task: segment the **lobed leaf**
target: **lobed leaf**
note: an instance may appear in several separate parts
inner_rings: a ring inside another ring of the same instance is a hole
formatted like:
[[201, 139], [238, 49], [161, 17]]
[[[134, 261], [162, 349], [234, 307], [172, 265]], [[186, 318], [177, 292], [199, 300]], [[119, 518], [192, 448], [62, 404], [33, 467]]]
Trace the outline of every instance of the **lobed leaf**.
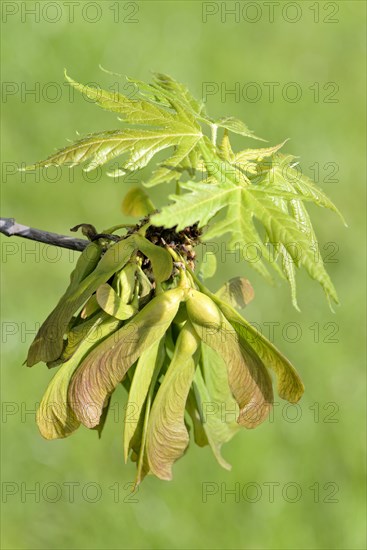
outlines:
[[[255, 247], [255, 250], [259, 251], [260, 257], [249, 264], [266, 278], [272, 280], [262, 258], [269, 259], [269, 254], [253, 222], [252, 215], [246, 202], [248, 191], [242, 187], [237, 187], [230, 183], [210, 185], [188, 182], [181, 186], [190, 192], [180, 195], [172, 195], [168, 197], [175, 202], [165, 207], [157, 214], [153, 215], [152, 220], [153, 224], [168, 227], [176, 224], [178, 232], [187, 226], [198, 222], [199, 227], [205, 227], [221, 210], [226, 209], [226, 213], [222, 220], [215, 222], [205, 232], [202, 239], [205, 243], [219, 237], [230, 232], [230, 239], [229, 243], [230, 249], [238, 250], [241, 255], [250, 247]], [[276, 269], [276, 265], [271, 263], [272, 267]]]
[[[123, 168], [129, 170], [135, 170], [145, 167], [154, 156], [159, 152], [176, 145], [181, 146], [182, 157], [190, 152], [193, 146], [201, 137], [201, 133], [195, 129], [180, 122], [174, 122], [160, 130], [133, 129], [106, 131], [92, 134], [62, 149], [45, 160], [26, 167], [26, 171], [41, 167], [68, 165], [70, 168], [89, 161], [84, 170], [88, 172], [103, 165], [119, 156], [124, 155], [129, 158], [123, 163]], [[169, 161], [174, 162], [173, 156]]]
[[[160, 213], [153, 215], [154, 223], [168, 227], [176, 223], [178, 231], [187, 225], [199, 222], [199, 227], [203, 227], [213, 220], [214, 216], [225, 209], [225, 216], [210, 227], [203, 236], [204, 241], [219, 237], [230, 232], [229, 245], [231, 249], [244, 250], [252, 246], [258, 256], [249, 264], [265, 277], [270, 279], [268, 271], [264, 264], [264, 258], [281, 274], [279, 267], [273, 260], [255, 226], [254, 219], [258, 220], [263, 226], [272, 244], [283, 247], [283, 271], [291, 285], [294, 303], [296, 306], [294, 268], [292, 261], [297, 267], [304, 266], [310, 276], [321, 284], [327, 296], [338, 303], [337, 294], [320, 258], [316, 258], [309, 241], [310, 229], [306, 234], [304, 224], [299, 225], [297, 218], [293, 217], [283, 205], [289, 198], [293, 209], [296, 199], [313, 200], [313, 195], [305, 192], [297, 196], [298, 188], [289, 186], [281, 192], [278, 186], [262, 185], [246, 185], [234, 175], [228, 171], [227, 167], [210, 156], [210, 148], [206, 148], [207, 163], [211, 162], [212, 175], [217, 178], [217, 184], [210, 185], [188, 182], [181, 186], [189, 192], [182, 195], [171, 195], [170, 199], [175, 202], [163, 208]], [[303, 221], [307, 219], [303, 214]]]
[[340, 212], [332, 202], [325, 194], [322, 190], [315, 185], [310, 178], [309, 178], [296, 168], [298, 164], [295, 157], [289, 154], [286, 155], [278, 154], [275, 156], [270, 170], [266, 170], [264, 179], [261, 180], [261, 184], [268, 188], [272, 186], [276, 186], [286, 192], [290, 191], [295, 193], [299, 199], [308, 200], [321, 207], [329, 209], [335, 212], [346, 226], [345, 221]]
[[196, 100], [189, 91], [187, 87], [174, 79], [168, 75], [161, 73], [154, 73], [154, 82], [161, 94], [169, 101], [178, 101], [185, 107], [189, 107], [194, 114], [199, 115], [204, 112], [204, 103]]
[[212, 122], [217, 126], [222, 127], [234, 133], [241, 135], [245, 137], [250, 137], [262, 141], [266, 141], [261, 138], [257, 137], [247, 126], [244, 122], [234, 117], [223, 117]]
[[169, 121], [173, 121], [173, 113], [149, 101], [131, 99], [120, 93], [114, 91], [110, 92], [102, 89], [80, 84], [69, 77], [65, 71], [65, 76], [69, 83], [86, 97], [105, 109], [118, 113], [123, 121], [133, 124], [148, 124], [152, 126], [159, 126], [164, 125]]
[[[217, 120], [211, 118], [206, 114], [203, 103], [195, 99], [185, 86], [167, 75], [156, 73], [151, 84], [130, 80], [137, 86], [139, 97], [134, 100], [121, 94], [81, 85], [67, 76], [69, 83], [76, 89], [105, 109], [117, 112], [121, 120], [130, 124], [130, 128], [92, 134], [52, 155], [47, 159], [29, 167], [68, 164], [72, 166], [86, 162], [85, 170], [92, 170], [118, 157], [122, 157], [121, 166], [109, 173], [119, 175], [145, 167], [157, 153], [170, 149], [169, 157], [162, 161], [144, 185], [148, 187], [175, 180], [180, 183], [184, 193], [170, 196], [172, 203], [164, 206], [152, 219], [156, 225], [181, 229], [197, 222], [202, 228], [209, 224], [204, 238], [208, 240], [229, 234], [229, 246], [231, 250], [239, 249], [243, 257], [264, 277], [272, 281], [266, 262], [289, 281], [293, 305], [297, 308], [296, 291], [296, 267], [305, 267], [311, 277], [321, 284], [329, 300], [338, 301], [336, 292], [321, 260], [316, 258], [309, 244], [318, 245], [307, 210], [301, 201], [308, 201], [342, 215], [326, 195], [307, 177], [299, 173], [293, 155], [279, 153], [285, 142], [272, 146], [233, 152], [228, 132], [258, 139], [241, 120], [231, 117], [223, 117]], [[153, 212], [153, 206], [143, 191], [131, 190], [125, 199], [123, 207], [129, 214], [143, 215]], [[265, 240], [270, 240], [280, 259], [280, 266], [271, 258]], [[216, 146], [217, 128], [224, 128], [224, 133], [220, 145]], [[201, 176], [201, 181], [181, 182], [186, 171], [192, 179]], [[211, 141], [205, 134], [203, 124], [209, 126], [212, 133]], [[258, 257], [248, 259], [247, 252], [250, 248]]]
[[225, 128], [222, 140], [218, 148], [218, 151], [221, 157], [228, 162], [233, 163], [234, 161], [235, 155], [232, 149], [229, 138], [228, 133], [228, 132]]
[[255, 216], [264, 226], [270, 238], [272, 243], [282, 243], [297, 267], [304, 266], [310, 276], [321, 284], [327, 296], [329, 296], [338, 304], [338, 298], [334, 287], [328, 274], [325, 269], [321, 258], [316, 259], [307, 237], [293, 218], [276, 206], [271, 196], [263, 196], [261, 200], [252, 194], [249, 198], [249, 205]]

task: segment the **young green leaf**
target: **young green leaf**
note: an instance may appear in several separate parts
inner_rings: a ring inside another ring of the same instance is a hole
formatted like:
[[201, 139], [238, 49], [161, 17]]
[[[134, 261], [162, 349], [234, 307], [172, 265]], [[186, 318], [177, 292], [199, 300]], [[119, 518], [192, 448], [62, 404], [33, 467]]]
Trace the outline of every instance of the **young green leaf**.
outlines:
[[[117, 172], [125, 173], [126, 170], [135, 170], [145, 167], [155, 154], [170, 147], [175, 147], [174, 154], [157, 169], [150, 180], [149, 186], [176, 178], [181, 163], [185, 162], [202, 137], [200, 126], [195, 122], [195, 118], [185, 113], [185, 107], [189, 106], [187, 96], [183, 103], [166, 101], [171, 109], [167, 109], [158, 105], [154, 102], [140, 99], [132, 100], [119, 93], [93, 88], [77, 83], [66, 75], [70, 84], [87, 97], [106, 109], [119, 113], [122, 120], [133, 125], [142, 125], [146, 128], [108, 131], [92, 134], [61, 150], [47, 159], [27, 168], [32, 169], [36, 167], [67, 164], [71, 167], [89, 161], [85, 171], [92, 170], [123, 154], [128, 157]], [[171, 96], [168, 90], [171, 86], [169, 76], [166, 81], [162, 75], [157, 75], [157, 89], [161, 89], [161, 94]], [[177, 85], [182, 92], [184, 87]], [[110, 175], [117, 174], [115, 169]]]
[[143, 217], [152, 213], [155, 209], [155, 208], [148, 195], [144, 190], [138, 187], [134, 187], [126, 194], [123, 200], [122, 205], [122, 209], [123, 213], [129, 216], [139, 217]]
[[194, 115], [199, 115], [205, 112], [204, 106], [203, 102], [197, 101], [191, 94], [186, 86], [178, 82], [168, 75], [161, 73], [154, 73], [154, 84], [158, 89], [161, 96], [163, 95], [169, 103], [174, 105], [178, 101], [185, 108], [189, 108]]
[[149, 101], [131, 99], [117, 92], [109, 92], [103, 89], [90, 87], [76, 82], [68, 76], [65, 71], [65, 76], [69, 83], [86, 97], [105, 109], [111, 111], [118, 113], [121, 119], [132, 124], [148, 124], [154, 126], [158, 126], [165, 125], [168, 120], [173, 120], [173, 114], [167, 110]]
[[[224, 219], [214, 223], [204, 235], [203, 240], [209, 240], [220, 237], [226, 233], [230, 233], [229, 245], [233, 249], [246, 250], [248, 246], [255, 248], [258, 257], [249, 264], [268, 279], [269, 275], [263, 261], [264, 257], [279, 273], [279, 268], [272, 258], [257, 230], [254, 219], [261, 222], [271, 242], [282, 244], [292, 260], [297, 267], [304, 266], [312, 278], [319, 282], [328, 296], [338, 304], [338, 299], [335, 289], [325, 269], [321, 258], [315, 258], [314, 252], [311, 248], [309, 240], [303, 229], [289, 213], [284, 211], [274, 199], [278, 197], [278, 192], [267, 186], [267, 191], [254, 185], [245, 186], [235, 183], [234, 178], [226, 177], [226, 182], [213, 185], [186, 183], [183, 187], [190, 192], [180, 195], [169, 196], [175, 203], [163, 208], [161, 212], [154, 215], [152, 219], [155, 224], [169, 227], [176, 223], [178, 231], [187, 225], [199, 222], [199, 227], [203, 227], [209, 223], [217, 213], [225, 208], [226, 212]], [[306, 198], [311, 199], [309, 194]]]
[[[266, 278], [272, 280], [262, 258], [268, 259], [269, 254], [253, 222], [253, 216], [247, 203], [248, 189], [230, 184], [214, 184], [210, 185], [190, 182], [180, 185], [189, 192], [182, 195], [170, 195], [170, 199], [175, 203], [162, 208], [160, 213], [153, 215], [152, 220], [154, 224], [170, 227], [176, 224], [178, 232], [187, 226], [198, 222], [200, 227], [204, 227], [213, 220], [214, 216], [223, 209], [227, 210], [225, 216], [206, 230], [201, 240], [207, 242], [220, 237], [226, 233], [230, 233], [229, 249], [239, 250], [241, 254], [249, 247], [255, 247], [258, 252], [259, 259], [249, 264]], [[271, 263], [272, 267], [276, 269], [276, 264]]]
[[[328, 197], [304, 175], [299, 174], [294, 156], [279, 153], [285, 142], [278, 145], [234, 152], [230, 143], [229, 132], [247, 137], [256, 138], [243, 122], [233, 117], [211, 118], [206, 114], [203, 103], [195, 99], [184, 85], [159, 72], [153, 76], [153, 82], [148, 84], [130, 79], [137, 87], [138, 99], [128, 98], [122, 94], [84, 86], [67, 77], [69, 84], [102, 107], [119, 114], [121, 120], [132, 127], [92, 134], [52, 155], [47, 159], [29, 167], [68, 164], [72, 166], [88, 162], [85, 170], [92, 170], [121, 155], [121, 167], [113, 170], [112, 174], [124, 173], [145, 167], [156, 154], [171, 148], [169, 155], [143, 184], [151, 186], [176, 180], [185, 194], [170, 196], [172, 203], [162, 207], [159, 213], [152, 215], [152, 222], [158, 226], [184, 228], [197, 222], [201, 229], [209, 224], [203, 239], [217, 239], [226, 234], [230, 235], [229, 248], [239, 250], [246, 260], [248, 248], [256, 255], [249, 260], [250, 265], [271, 282], [272, 279], [266, 266], [267, 261], [290, 285], [293, 304], [297, 307], [296, 294], [296, 267], [305, 267], [311, 277], [321, 284], [329, 300], [338, 301], [335, 290], [320, 258], [314, 254], [317, 242], [307, 211], [301, 201], [307, 201], [340, 214]], [[153, 212], [147, 196], [132, 190], [125, 200], [124, 207], [130, 214]], [[266, 244], [269, 240], [279, 256], [280, 266], [274, 261]], [[216, 145], [218, 128], [225, 130], [220, 145]], [[186, 171], [190, 174], [191, 181], [182, 181]], [[213, 138], [206, 136], [208, 126]]]
[[234, 133], [241, 135], [245, 137], [250, 137], [262, 141], [266, 141], [261, 138], [257, 137], [247, 126], [244, 122], [234, 117], [223, 117], [212, 122], [217, 126], [222, 127]]
[[298, 163], [293, 155], [288, 154], [286, 155], [278, 153], [274, 156], [270, 167], [265, 165], [264, 177], [261, 177], [261, 184], [271, 195], [271, 188], [276, 187], [286, 193], [293, 192], [297, 198], [310, 201], [321, 207], [329, 209], [336, 213], [340, 218], [342, 222], [346, 225], [345, 221], [341, 213], [332, 202], [306, 175], [302, 174], [301, 170], [297, 169]]
[[235, 155], [232, 149], [229, 138], [228, 133], [228, 132], [225, 128], [222, 140], [218, 148], [218, 154], [226, 161], [231, 163], [234, 161]]
[[128, 158], [121, 164], [124, 169], [133, 171], [145, 167], [157, 153], [173, 146], [178, 146], [178, 153], [170, 158], [166, 163], [170, 168], [166, 176], [189, 153], [201, 137], [200, 131], [181, 122], [174, 121], [166, 125], [164, 129], [156, 130], [134, 129], [107, 131], [92, 134], [61, 150], [46, 159], [26, 168], [30, 170], [41, 167], [68, 165], [70, 168], [89, 161], [84, 170], [88, 172], [95, 169], [120, 156], [124, 155]]
[[233, 155], [231, 159], [227, 158], [232, 164], [239, 167], [243, 170], [251, 172], [257, 174], [256, 166], [266, 158], [271, 157], [284, 146], [287, 141], [287, 140], [275, 146], [265, 148], [255, 149], [245, 149]]

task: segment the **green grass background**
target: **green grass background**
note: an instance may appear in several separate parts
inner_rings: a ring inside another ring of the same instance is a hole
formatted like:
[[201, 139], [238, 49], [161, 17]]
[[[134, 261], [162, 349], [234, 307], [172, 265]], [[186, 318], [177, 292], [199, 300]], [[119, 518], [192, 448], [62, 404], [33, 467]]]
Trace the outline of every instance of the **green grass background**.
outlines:
[[[151, 70], [166, 72], [187, 84], [200, 97], [204, 81], [230, 87], [256, 81], [264, 94], [257, 103], [217, 93], [208, 98], [208, 111], [214, 115], [234, 115], [243, 119], [256, 133], [274, 144], [291, 137], [285, 150], [300, 156], [303, 170], [311, 176], [314, 163], [320, 163], [320, 184], [342, 210], [350, 226], [347, 230], [332, 213], [311, 208], [321, 245], [336, 243], [335, 262], [326, 264], [338, 290], [341, 304], [332, 315], [319, 287], [301, 273], [299, 277], [300, 314], [292, 309], [288, 289], [282, 282], [271, 288], [246, 265], [225, 257], [216, 276], [209, 283], [213, 290], [230, 276], [241, 275], [251, 278], [257, 297], [244, 313], [249, 320], [259, 322], [266, 335], [269, 322], [276, 322], [274, 341], [293, 360], [304, 380], [307, 389], [298, 409], [278, 403], [273, 420], [252, 431], [242, 431], [223, 451], [233, 466], [231, 473], [221, 470], [207, 449], [191, 448], [174, 469], [174, 481], [167, 483], [149, 477], [131, 502], [128, 483], [134, 478], [134, 466], [122, 464], [122, 390], [115, 398], [121, 414], [110, 419], [101, 442], [94, 433], [82, 428], [66, 441], [47, 442], [39, 435], [32, 412], [53, 373], [40, 364], [31, 370], [22, 365], [35, 328], [53, 308], [64, 289], [75, 258], [63, 251], [55, 262], [50, 250], [15, 239], [1, 238], [2, 262], [3, 352], [1, 370], [3, 408], [2, 425], [2, 548], [7, 549], [165, 549], [178, 548], [279, 549], [346, 549], [365, 548], [364, 452], [365, 420], [364, 351], [364, 183], [364, 46], [365, 2], [359, 1], [319, 2], [320, 22], [314, 23], [315, 2], [297, 2], [302, 13], [299, 21], [291, 24], [282, 17], [283, 1], [275, 10], [275, 22], [270, 23], [266, 5], [261, 1], [259, 22], [220, 20], [220, 13], [203, 22], [201, 1], [138, 1], [137, 23], [123, 21], [135, 7], [120, 2], [120, 22], [114, 22], [111, 7], [118, 2], [98, 2], [103, 16], [94, 24], [82, 18], [82, 4], [76, 7], [74, 21], [69, 23], [65, 6], [61, 1], [62, 18], [57, 22], [46, 21], [57, 16], [51, 5], [38, 23], [23, 11], [4, 19], [2, 25], [2, 79], [15, 93], [3, 95], [2, 158], [2, 216], [15, 217], [19, 222], [61, 233], [80, 222], [90, 222], [101, 228], [126, 221], [120, 210], [121, 199], [131, 183], [113, 181], [103, 175], [98, 182], [88, 182], [77, 168], [73, 184], [66, 169], [57, 182], [9, 174], [16, 163], [37, 161], [79, 133], [119, 127], [114, 115], [103, 111], [76, 96], [71, 103], [63, 76], [64, 66], [79, 82], [97, 82], [107, 87], [119, 80], [100, 72], [97, 65], [141, 79], [149, 79]], [[282, 97], [283, 85], [297, 81], [303, 97], [293, 104]], [[339, 88], [335, 103], [324, 103], [326, 82], [335, 82]], [[323, 181], [328, 173], [323, 168], [328, 161], [338, 164], [337, 183]], [[63, 89], [60, 101], [47, 101], [51, 81]], [[289, 342], [295, 332], [283, 333], [289, 323], [296, 323], [302, 334], [297, 342]], [[268, 98], [265, 82], [278, 82], [273, 103]], [[319, 82], [321, 100], [316, 103], [309, 87]], [[210, 483], [215, 494], [203, 499], [203, 483]], [[153, 191], [158, 203], [167, 196], [167, 188]], [[41, 96], [24, 95], [25, 90], [39, 85]], [[336, 23], [323, 21], [337, 5]], [[74, 499], [68, 498], [69, 483], [76, 483]], [[327, 340], [334, 326], [338, 328], [334, 343]], [[236, 140], [237, 147], [253, 146], [253, 142]], [[314, 336], [315, 322], [319, 324], [319, 343]], [[255, 19], [251, 5], [246, 18]], [[274, 488], [274, 497], [269, 497], [269, 482]], [[85, 17], [91, 19], [95, 14], [92, 7]], [[291, 6], [285, 17], [295, 17]], [[225, 493], [237, 487], [237, 495]], [[37, 495], [26, 492], [35, 487]]]

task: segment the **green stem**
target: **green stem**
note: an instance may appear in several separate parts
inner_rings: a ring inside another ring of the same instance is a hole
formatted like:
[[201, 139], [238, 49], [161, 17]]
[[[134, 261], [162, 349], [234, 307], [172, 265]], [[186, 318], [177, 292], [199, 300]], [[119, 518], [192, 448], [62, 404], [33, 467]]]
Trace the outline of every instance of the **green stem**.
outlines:
[[128, 229], [133, 228], [136, 226], [133, 224], [120, 224], [118, 225], [112, 226], [112, 227], [102, 231], [102, 233], [108, 234], [112, 234], [116, 231], [120, 229]]
[[139, 234], [143, 236], [144, 238], [145, 236], [146, 231], [151, 225], [151, 223], [149, 222], [147, 223], [140, 228], [137, 232]]
[[216, 147], [217, 135], [218, 126], [216, 124], [212, 124], [211, 127], [211, 132], [212, 142], [215, 147]]

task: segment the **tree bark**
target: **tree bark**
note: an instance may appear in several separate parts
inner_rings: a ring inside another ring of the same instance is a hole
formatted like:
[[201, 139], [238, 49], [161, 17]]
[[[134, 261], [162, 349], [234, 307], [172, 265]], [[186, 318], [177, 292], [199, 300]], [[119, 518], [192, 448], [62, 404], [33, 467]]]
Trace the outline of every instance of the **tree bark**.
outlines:
[[82, 252], [90, 242], [88, 240], [75, 238], [33, 228], [17, 223], [14, 218], [0, 218], [0, 233], [1, 233], [9, 237], [15, 236], [24, 238], [59, 247]]

